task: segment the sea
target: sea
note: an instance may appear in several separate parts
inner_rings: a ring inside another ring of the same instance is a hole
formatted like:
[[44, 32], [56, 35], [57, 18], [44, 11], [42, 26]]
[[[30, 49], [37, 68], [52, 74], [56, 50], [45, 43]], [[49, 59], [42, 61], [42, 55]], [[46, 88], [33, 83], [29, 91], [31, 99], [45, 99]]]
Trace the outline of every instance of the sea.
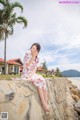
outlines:
[[77, 86], [78, 89], [80, 89], [80, 77], [67, 77], [68, 80], [72, 81], [72, 84]]

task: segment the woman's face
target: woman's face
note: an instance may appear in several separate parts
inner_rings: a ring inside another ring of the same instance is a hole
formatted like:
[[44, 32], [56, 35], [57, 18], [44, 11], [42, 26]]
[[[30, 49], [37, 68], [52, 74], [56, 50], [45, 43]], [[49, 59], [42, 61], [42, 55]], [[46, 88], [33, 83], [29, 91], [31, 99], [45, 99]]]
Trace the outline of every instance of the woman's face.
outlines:
[[35, 46], [34, 44], [31, 48], [31, 52], [36, 52], [37, 50], [36, 44]]

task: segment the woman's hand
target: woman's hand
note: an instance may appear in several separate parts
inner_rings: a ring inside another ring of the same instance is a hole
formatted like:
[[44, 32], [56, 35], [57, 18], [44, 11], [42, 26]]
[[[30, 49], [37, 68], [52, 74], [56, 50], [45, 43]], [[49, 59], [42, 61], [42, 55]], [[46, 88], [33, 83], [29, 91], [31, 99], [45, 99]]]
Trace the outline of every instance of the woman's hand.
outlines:
[[38, 55], [38, 51], [36, 51], [32, 53], [32, 58], [34, 58]]

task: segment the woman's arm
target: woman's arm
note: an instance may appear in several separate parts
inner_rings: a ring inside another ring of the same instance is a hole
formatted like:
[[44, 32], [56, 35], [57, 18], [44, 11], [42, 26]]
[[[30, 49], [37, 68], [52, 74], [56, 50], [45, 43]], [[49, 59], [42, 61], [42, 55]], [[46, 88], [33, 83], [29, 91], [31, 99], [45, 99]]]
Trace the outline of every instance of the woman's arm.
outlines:
[[36, 74], [37, 67], [39, 62], [39, 58], [37, 58], [35, 64], [35, 66], [32, 71], [30, 75], [32, 76], [35, 72]]
[[34, 58], [33, 57], [28, 61], [30, 62], [26, 63], [26, 66], [31, 66], [29, 65], [33, 62]]
[[27, 68], [32, 62], [34, 58], [32, 57], [31, 59], [31, 53], [27, 51], [24, 58], [24, 62], [23, 62], [25, 66], [26, 64]]
[[36, 51], [31, 54], [32, 56], [28, 63], [25, 65], [29, 66], [31, 64], [38, 54], [38, 52]]

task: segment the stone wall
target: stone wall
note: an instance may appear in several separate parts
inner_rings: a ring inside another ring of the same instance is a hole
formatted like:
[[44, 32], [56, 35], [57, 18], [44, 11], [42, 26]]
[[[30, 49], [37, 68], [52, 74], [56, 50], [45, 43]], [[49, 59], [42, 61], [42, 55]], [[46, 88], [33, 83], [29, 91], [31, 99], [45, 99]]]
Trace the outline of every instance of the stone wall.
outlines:
[[36, 86], [32, 86], [34, 85], [30, 82], [26, 81], [16, 81], [12, 80], [10, 81], [4, 80], [0, 80], [0, 112], [8, 112], [9, 119], [7, 120], [79, 120], [77, 113], [74, 109], [74, 107], [73, 105], [75, 101], [72, 98], [70, 93], [69, 84], [70, 84], [66, 78], [57, 78], [53, 79], [49, 78], [46, 78], [48, 88], [49, 98], [50, 111], [49, 113], [45, 113], [41, 104], [39, 96], [37, 90]]

